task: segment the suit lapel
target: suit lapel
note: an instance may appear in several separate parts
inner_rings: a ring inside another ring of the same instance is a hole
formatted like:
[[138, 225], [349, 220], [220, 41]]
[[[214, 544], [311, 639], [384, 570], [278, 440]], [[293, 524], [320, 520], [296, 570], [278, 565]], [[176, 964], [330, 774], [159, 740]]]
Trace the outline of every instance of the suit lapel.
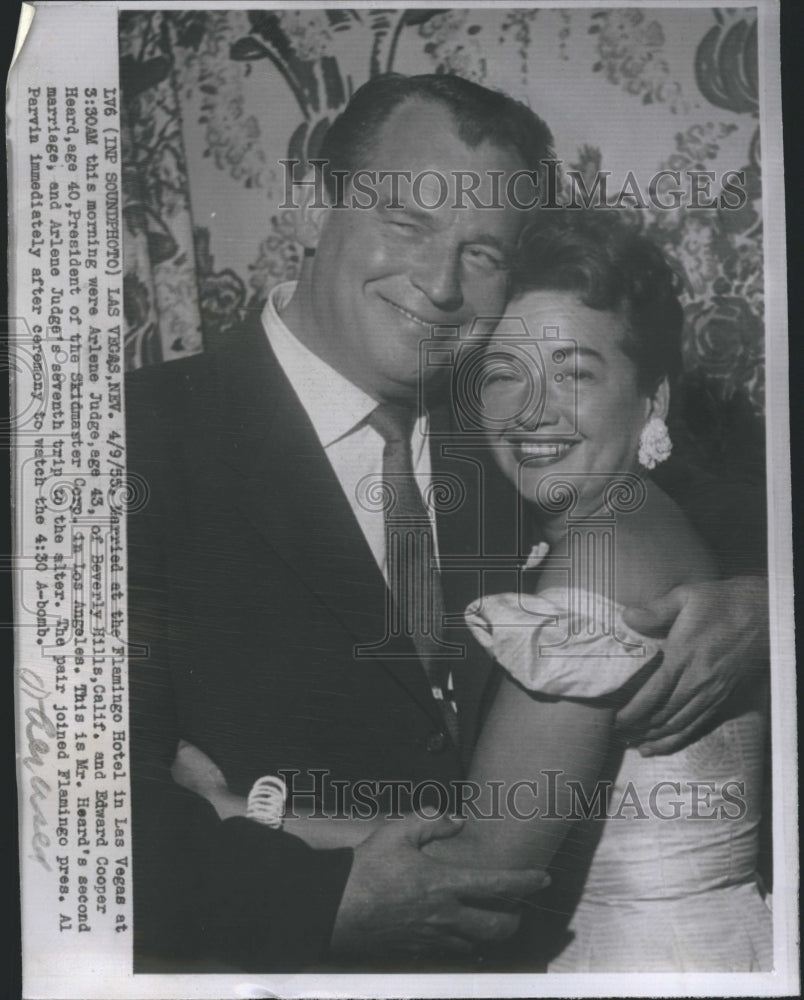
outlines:
[[445, 630], [445, 639], [464, 645], [465, 656], [453, 665], [452, 673], [459, 716], [463, 749], [470, 755], [476, 739], [479, 710], [493, 667], [492, 661], [474, 640], [464, 623], [463, 614], [467, 605], [478, 597], [480, 586], [479, 572], [484, 551], [485, 483], [484, 470], [470, 450], [456, 441], [446, 408], [431, 409], [431, 463], [434, 482], [445, 476], [447, 483], [459, 483], [463, 493], [460, 503], [437, 514], [438, 547], [442, 565], [441, 577], [446, 612], [454, 624]]
[[[218, 440], [221, 456], [241, 478], [233, 493], [241, 510], [264, 539], [317, 598], [332, 611], [354, 637], [356, 646], [370, 646], [381, 641], [386, 633], [388, 589], [337, 478], [304, 409], [270, 349], [259, 318], [255, 317], [232, 369], [221, 366], [218, 382]], [[397, 682], [431, 717], [438, 719], [438, 710], [411, 642], [399, 638], [390, 644], [385, 656], [376, 657]]]
[[[516, 492], [499, 471], [489, 449], [482, 444], [462, 442], [447, 406], [431, 408], [431, 461], [434, 478], [446, 476], [459, 481], [465, 491], [462, 501], [454, 509], [438, 514], [438, 544], [443, 566], [442, 579], [447, 613], [456, 621], [463, 621], [463, 613], [468, 604], [485, 594], [516, 590], [519, 585], [517, 565], [522, 546], [519, 536], [520, 502]], [[465, 757], [470, 756], [486, 709], [490, 703], [498, 673], [492, 661], [475, 641], [468, 629], [456, 627], [446, 630], [445, 638], [465, 645], [466, 657], [453, 670]], [[503, 557], [497, 569], [490, 569], [489, 557]], [[467, 567], [462, 571], [455, 568], [460, 565]]]

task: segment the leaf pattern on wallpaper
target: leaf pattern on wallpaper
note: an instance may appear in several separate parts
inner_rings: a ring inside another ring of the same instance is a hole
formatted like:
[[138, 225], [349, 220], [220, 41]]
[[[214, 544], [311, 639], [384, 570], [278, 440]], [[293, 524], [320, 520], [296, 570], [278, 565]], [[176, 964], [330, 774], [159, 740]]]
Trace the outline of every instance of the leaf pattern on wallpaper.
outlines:
[[698, 46], [695, 61], [696, 81], [703, 96], [713, 105], [736, 113], [758, 114], [758, 63], [756, 18], [737, 15], [728, 23], [721, 12], [717, 12], [718, 22], [706, 34]]

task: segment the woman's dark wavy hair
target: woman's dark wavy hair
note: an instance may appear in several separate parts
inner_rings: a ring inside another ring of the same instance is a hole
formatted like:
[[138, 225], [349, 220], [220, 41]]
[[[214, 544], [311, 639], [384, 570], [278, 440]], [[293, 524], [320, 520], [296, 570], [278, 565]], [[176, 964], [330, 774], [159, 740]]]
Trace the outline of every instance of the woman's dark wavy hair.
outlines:
[[565, 210], [539, 211], [523, 233], [511, 276], [511, 298], [536, 290], [574, 291], [586, 306], [598, 310], [619, 313], [625, 321], [624, 353], [633, 361], [637, 369], [639, 391], [651, 394], [665, 375], [674, 382], [682, 371], [681, 339], [684, 314], [678, 298], [683, 282], [660, 249], [649, 239], [638, 232], [635, 224], [626, 220], [623, 212], [598, 210]]
[[[487, 140], [499, 148], [514, 150], [522, 159], [525, 169], [543, 174], [545, 160], [554, 158], [552, 135], [546, 123], [524, 104], [499, 91], [494, 91], [461, 77], [449, 74], [427, 74], [408, 76], [395, 72], [374, 77], [360, 87], [326, 132], [316, 158], [325, 160], [324, 179], [328, 193], [334, 200], [336, 189], [333, 171], [345, 171], [347, 177], [365, 165], [374, 148], [379, 131], [395, 109], [412, 99], [443, 105], [452, 117], [461, 140], [472, 149]], [[386, 164], [382, 169], [403, 168], [405, 164]], [[414, 146], [417, 136], [409, 138]]]

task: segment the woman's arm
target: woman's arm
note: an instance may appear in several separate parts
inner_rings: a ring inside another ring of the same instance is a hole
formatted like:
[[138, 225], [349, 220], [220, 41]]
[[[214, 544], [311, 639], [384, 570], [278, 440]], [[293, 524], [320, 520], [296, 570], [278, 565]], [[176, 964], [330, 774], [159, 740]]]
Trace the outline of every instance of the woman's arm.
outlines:
[[[584, 816], [581, 804], [594, 802], [597, 782], [614, 741], [614, 717], [620, 703], [549, 698], [529, 692], [505, 675], [475, 749], [469, 777], [481, 791], [475, 806], [480, 816], [502, 811], [503, 820], [482, 819], [470, 813], [460, 837], [426, 846], [427, 853], [465, 863], [547, 866], [573, 823]], [[618, 520], [616, 546], [616, 602], [625, 604], [654, 596], [683, 581], [711, 578], [715, 567], [674, 504], [648, 482], [646, 501], [639, 510]], [[557, 544], [541, 571], [536, 593], [569, 586], [566, 571], [551, 564], [568, 556], [565, 539]], [[493, 782], [499, 786], [500, 810], [493, 810]], [[595, 666], [578, 663], [579, 675]], [[575, 582], [595, 590], [595, 580]], [[586, 535], [599, 534], [600, 530], [590, 523]], [[598, 551], [603, 551], [604, 538], [597, 537]], [[533, 814], [530, 820], [518, 817]]]
[[423, 850], [442, 860], [477, 866], [547, 867], [573, 821], [581, 818], [579, 795], [590, 801], [609, 749], [613, 731], [614, 708], [567, 700], [547, 700], [530, 694], [509, 677], [504, 677], [478, 742], [470, 770], [470, 789], [478, 791], [477, 800], [463, 810], [468, 819], [460, 836], [428, 844]]
[[[572, 701], [549, 701], [536, 698], [507, 677], [502, 682], [475, 751], [462, 812], [468, 819], [459, 837], [430, 842], [423, 850], [444, 861], [476, 867], [546, 867], [572, 822], [573, 806], [577, 817], [581, 793], [587, 802], [593, 801], [594, 786], [610, 745], [614, 710]], [[246, 815], [247, 799], [230, 792], [222, 773], [204, 752], [182, 740], [171, 771], [174, 781], [210, 801], [221, 819]], [[356, 847], [375, 831], [381, 821], [320, 819], [295, 814], [284, 818], [283, 830], [315, 848]]]

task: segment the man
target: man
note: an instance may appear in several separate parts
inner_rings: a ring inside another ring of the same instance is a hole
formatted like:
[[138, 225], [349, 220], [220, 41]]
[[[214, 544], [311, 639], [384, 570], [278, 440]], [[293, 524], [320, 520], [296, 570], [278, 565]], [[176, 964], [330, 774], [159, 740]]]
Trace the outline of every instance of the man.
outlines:
[[[390, 791], [395, 782], [452, 784], [460, 777], [493, 687], [492, 667], [459, 627], [446, 637], [464, 650], [450, 677], [413, 636], [388, 630], [388, 609], [402, 601], [382, 514], [361, 499], [361, 483], [391, 478], [400, 453], [377, 413], [411, 411], [421, 386], [420, 343], [437, 326], [467, 333], [475, 318], [500, 316], [506, 303], [507, 270], [525, 215], [492, 187], [550, 156], [550, 133], [537, 117], [516, 102], [455, 77], [391, 77], [366, 84], [331, 129], [321, 153], [330, 196], [354, 193], [355, 170], [409, 170], [412, 177], [453, 178], [458, 169], [480, 179], [475, 195], [455, 208], [455, 189], [444, 202], [423, 183], [417, 200], [409, 188], [366, 209], [322, 205], [313, 186], [302, 189], [297, 235], [307, 251], [298, 286], [275, 289], [262, 317], [253, 319], [218, 357], [203, 355], [132, 377], [128, 391], [129, 467], [149, 482], [149, 504], [129, 522], [131, 639], [145, 655], [131, 659], [137, 970], [294, 971], [346, 962], [361, 970], [384, 961], [401, 970], [410, 959], [470, 954], [515, 932], [519, 914], [512, 904], [544, 885], [539, 872], [471, 871], [436, 864], [419, 850], [427, 839], [457, 832], [450, 822], [391, 821], [356, 849], [313, 850], [290, 835], [237, 816], [221, 821], [208, 803], [172, 782], [169, 768], [182, 738], [213, 759], [233, 793], [245, 796], [260, 776], [294, 771], [313, 801], [332, 809], [332, 788], [370, 780]], [[672, 627], [665, 664], [623, 713], [624, 724], [651, 722], [646, 734], [661, 751], [690, 736], [735, 684], [762, 628], [761, 585], [743, 580], [671, 593], [662, 605], [631, 617], [637, 627]], [[478, 533], [491, 542], [494, 522], [510, 523], [474, 464], [427, 446], [427, 413], [411, 418], [402, 443], [411, 473], [424, 489], [440, 475], [464, 484], [465, 500], [426, 529], [436, 562], [479, 554]], [[473, 594], [473, 575], [441, 573], [444, 612], [459, 615]], [[434, 422], [439, 400], [424, 371]]]

